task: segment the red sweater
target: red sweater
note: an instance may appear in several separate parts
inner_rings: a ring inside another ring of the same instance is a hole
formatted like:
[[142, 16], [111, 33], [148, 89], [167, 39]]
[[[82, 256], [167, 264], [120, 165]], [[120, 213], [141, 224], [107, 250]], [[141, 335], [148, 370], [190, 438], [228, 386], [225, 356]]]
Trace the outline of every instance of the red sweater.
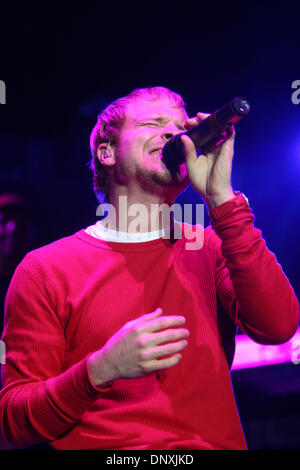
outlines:
[[[17, 268], [7, 295], [4, 333], [2, 338], [6, 346], [6, 364], [2, 366], [3, 386], [1, 393], [1, 424], [5, 437], [19, 448], [48, 440], [55, 449], [245, 449], [246, 445], [236, 406], [230, 378], [230, 370], [234, 341], [234, 332], [228, 322], [230, 318], [256, 341], [271, 344], [285, 342], [295, 333], [299, 318], [299, 306], [293, 290], [275, 257], [266, 247], [260, 231], [253, 226], [254, 217], [242, 199], [238, 197], [210, 211], [212, 226], [204, 230], [204, 247], [199, 250], [185, 250], [185, 238], [174, 241], [160, 239], [139, 243], [104, 242], [89, 235], [83, 230], [29, 253]], [[135, 379], [117, 379], [111, 388], [99, 389], [92, 385], [87, 368], [87, 358], [90, 353], [102, 347], [111, 336], [127, 322], [153, 310], [161, 306], [165, 314], [177, 314], [186, 316], [186, 326], [190, 331], [189, 343], [180, 362], [167, 370]]]

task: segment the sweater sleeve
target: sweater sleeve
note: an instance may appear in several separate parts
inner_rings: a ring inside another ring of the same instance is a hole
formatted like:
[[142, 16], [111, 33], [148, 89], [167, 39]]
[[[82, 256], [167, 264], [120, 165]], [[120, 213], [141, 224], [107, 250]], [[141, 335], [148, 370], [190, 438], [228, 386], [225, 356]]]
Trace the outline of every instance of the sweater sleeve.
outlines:
[[56, 439], [64, 433], [80, 419], [82, 415], [103, 392], [107, 391], [94, 387], [88, 374], [87, 361], [88, 356], [84, 358], [67, 370], [63, 371], [63, 364], [65, 348], [64, 328], [55, 310], [55, 306], [42, 282], [38, 283], [21, 264], [16, 270], [8, 290], [5, 305], [5, 322], [2, 339], [5, 345], [6, 353], [5, 362], [2, 366], [2, 388], [0, 396], [0, 422], [3, 433], [7, 440], [17, 447], [22, 447]]
[[210, 215], [213, 230], [217, 236], [213, 236], [217, 257], [216, 283], [218, 296], [224, 308], [228, 311], [238, 327], [255, 341], [264, 344], [279, 344], [287, 341], [294, 335], [299, 323], [299, 304], [295, 293], [274, 254], [268, 250], [260, 230], [254, 227], [254, 217], [250, 208], [242, 196], [238, 196], [211, 210]]

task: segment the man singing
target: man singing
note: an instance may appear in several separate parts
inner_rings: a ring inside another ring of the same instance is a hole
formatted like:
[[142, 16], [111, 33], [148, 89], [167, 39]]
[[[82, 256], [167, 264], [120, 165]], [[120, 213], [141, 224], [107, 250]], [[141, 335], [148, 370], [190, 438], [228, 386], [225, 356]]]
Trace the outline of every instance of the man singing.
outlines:
[[[235, 134], [232, 128], [221, 145], [213, 146], [197, 158], [194, 145], [187, 136], [183, 136], [185, 161], [172, 173], [162, 161], [162, 148], [172, 136], [194, 126], [208, 115], [200, 113], [194, 118], [188, 118], [183, 99], [163, 86], [136, 90], [111, 104], [100, 114], [91, 135], [92, 162], [94, 186], [111, 208], [105, 217], [86, 229], [29, 253], [17, 267], [7, 294], [3, 340], [6, 346], [6, 363], [3, 367], [3, 388], [1, 392], [1, 424], [5, 437], [18, 448], [45, 442], [55, 449], [149, 449], [164, 450], [187, 449], [247, 449], [235, 402], [230, 375], [235, 331], [238, 327], [256, 341], [265, 344], [278, 344], [288, 341], [297, 329], [299, 318], [299, 305], [293, 290], [275, 257], [267, 248], [260, 232], [253, 224], [254, 218], [246, 198], [231, 187], [231, 173]], [[211, 225], [204, 230], [202, 245], [196, 249], [186, 249], [187, 237], [184, 223], [166, 221], [152, 209], [164, 204], [170, 207], [189, 182], [208, 206]], [[137, 204], [143, 206], [138, 226], [134, 224]], [[177, 226], [181, 227], [182, 237], [173, 237]]]

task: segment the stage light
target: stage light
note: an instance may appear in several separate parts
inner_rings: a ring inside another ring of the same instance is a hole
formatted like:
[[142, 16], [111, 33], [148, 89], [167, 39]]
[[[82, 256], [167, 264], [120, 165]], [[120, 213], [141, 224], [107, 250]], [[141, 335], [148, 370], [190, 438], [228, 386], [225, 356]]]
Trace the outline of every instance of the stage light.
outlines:
[[233, 361], [232, 370], [244, 369], [284, 363], [292, 363], [296, 365], [300, 364], [300, 329], [299, 327], [294, 336], [286, 343], [279, 345], [264, 345], [256, 343], [247, 336], [245, 335], [236, 335], [236, 347], [235, 356]]

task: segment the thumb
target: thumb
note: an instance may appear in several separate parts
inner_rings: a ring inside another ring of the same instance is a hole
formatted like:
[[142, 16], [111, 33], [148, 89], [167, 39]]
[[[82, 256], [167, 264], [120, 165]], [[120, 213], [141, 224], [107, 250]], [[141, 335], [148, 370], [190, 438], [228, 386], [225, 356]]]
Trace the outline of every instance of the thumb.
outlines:
[[182, 135], [181, 138], [181, 143], [182, 141], [184, 155], [187, 166], [197, 160], [197, 155], [195, 147], [193, 141], [186, 135]]

